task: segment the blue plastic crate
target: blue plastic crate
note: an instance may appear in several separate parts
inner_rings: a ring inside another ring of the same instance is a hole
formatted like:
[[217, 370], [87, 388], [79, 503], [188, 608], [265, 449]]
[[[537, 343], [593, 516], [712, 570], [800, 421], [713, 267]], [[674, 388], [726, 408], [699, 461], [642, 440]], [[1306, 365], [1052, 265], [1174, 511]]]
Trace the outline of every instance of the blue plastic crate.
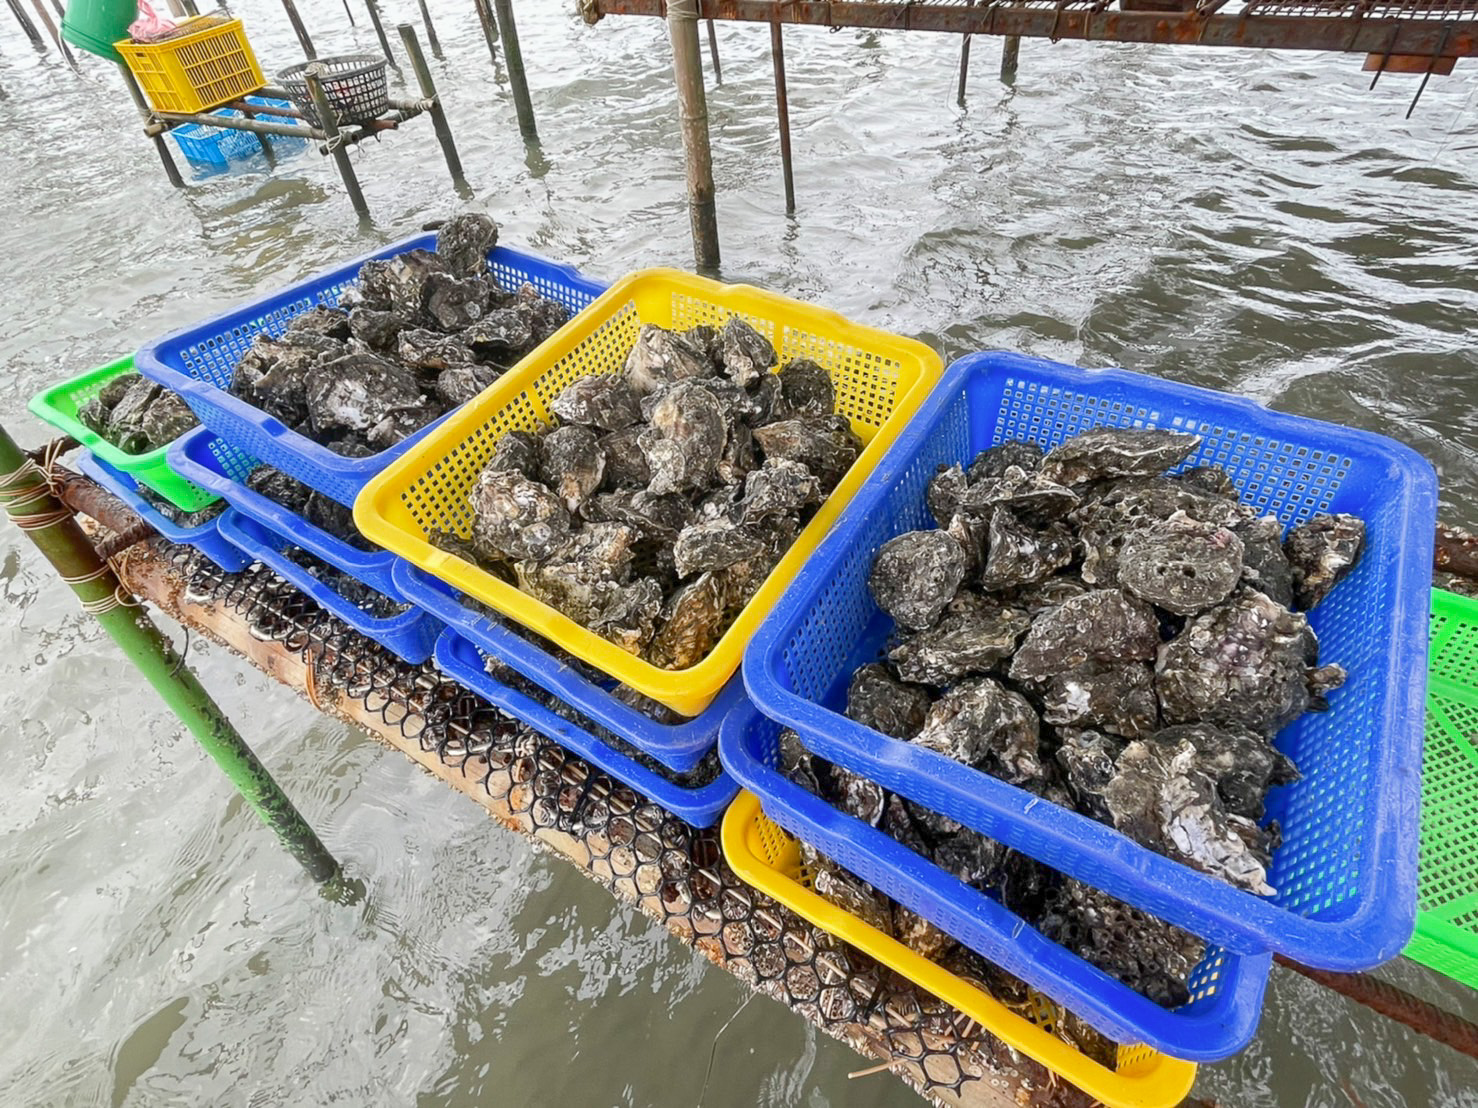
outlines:
[[396, 591], [437, 617], [485, 651], [679, 774], [693, 768], [714, 745], [724, 716], [745, 697], [741, 678], [736, 674], [704, 713], [678, 724], [662, 724], [613, 696], [614, 680], [598, 685], [518, 631], [464, 606], [462, 595], [452, 586], [398, 558], [394, 571]]
[[381, 644], [410, 664], [420, 664], [431, 656], [441, 625], [425, 612], [413, 607], [402, 613], [386, 618], [377, 618], [353, 604], [286, 556], [285, 550], [295, 544], [232, 507], [217, 518], [220, 534], [254, 561], [259, 561], [327, 611], [360, 633]]
[[713, 825], [737, 793], [739, 786], [728, 773], [721, 773], [714, 781], [696, 788], [686, 788], [663, 777], [609, 745], [578, 724], [560, 716], [527, 695], [504, 685], [485, 671], [485, 654], [453, 628], [447, 627], [436, 644], [436, 664], [448, 677], [627, 785], [691, 825], [702, 828]]
[[779, 725], [751, 705], [740, 705], [725, 721], [718, 741], [722, 763], [743, 787], [758, 796], [766, 816], [896, 901], [918, 913], [976, 952], [1082, 1017], [1097, 1030], [1120, 1043], [1144, 1043], [1173, 1057], [1206, 1062], [1224, 1059], [1243, 1049], [1255, 1034], [1271, 964], [1271, 954], [1241, 955], [1210, 947], [1187, 981], [1192, 1000], [1172, 1011], [1150, 1001], [1042, 934], [1001, 904], [969, 886], [875, 828], [836, 809], [784, 777], [777, 769]]
[[[362, 486], [438, 424], [430, 424], [395, 446], [365, 458], [345, 458], [289, 428], [276, 419], [227, 391], [237, 362], [257, 334], [280, 335], [293, 317], [321, 305], [335, 306], [341, 294], [354, 283], [365, 261], [388, 258], [415, 248], [434, 249], [434, 233], [409, 238], [149, 344], [136, 353], [136, 366], [142, 374], [180, 393], [203, 424], [240, 449], [350, 507]], [[504, 287], [513, 288], [526, 282], [576, 313], [604, 291], [607, 285], [584, 277], [571, 268], [499, 245], [488, 256], [494, 274]]]
[[195, 527], [181, 527], [168, 519], [138, 492], [138, 484], [132, 477], [111, 467], [90, 453], [82, 453], [77, 460], [78, 470], [121, 500], [168, 541], [197, 549], [225, 572], [234, 573], [250, 565], [250, 560], [218, 533], [216, 518]]
[[325, 531], [297, 513], [246, 486], [245, 479], [261, 462], [231, 446], [207, 428], [198, 428], [174, 441], [166, 456], [171, 469], [227, 501], [234, 508], [321, 559], [401, 603], [411, 601], [397, 589], [392, 576], [392, 566], [399, 558], [379, 548], [364, 551]]
[[[248, 159], [262, 151], [256, 133], [195, 123], [175, 127], [169, 132], [184, 156], [192, 163], [222, 170], [229, 168], [229, 163]], [[307, 148], [306, 139], [284, 135], [264, 135], [279, 156]], [[288, 108], [293, 106], [289, 101], [248, 95], [246, 101], [254, 105]], [[242, 113], [235, 109], [223, 109], [210, 114], [225, 117], [239, 117]], [[293, 123], [291, 119], [267, 115], [267, 121]]]
[[[1311, 966], [1342, 970], [1366, 969], [1399, 953], [1413, 930], [1426, 638], [1437, 482], [1430, 466], [1414, 452], [1381, 436], [1266, 410], [1244, 399], [1117, 370], [1088, 371], [1010, 354], [975, 354], [955, 364], [754, 638], [742, 665], [749, 694], [765, 713], [794, 728], [813, 752], [1220, 945], [1246, 954], [1274, 950]], [[1172, 428], [1201, 434], [1204, 443], [1186, 465], [1223, 465], [1246, 501], [1292, 525], [1320, 511], [1350, 511], [1366, 520], [1369, 543], [1360, 564], [1309, 616], [1326, 660], [1346, 666], [1350, 679], [1330, 696], [1330, 711], [1306, 715], [1280, 732], [1274, 744], [1297, 763], [1303, 780], [1269, 794], [1267, 818], [1280, 821], [1284, 840], [1268, 876], [1277, 896], [1261, 898], [1150, 851], [1110, 828], [938, 754], [865, 728], [843, 716], [848, 678], [858, 665], [879, 658], [893, 623], [874, 603], [866, 584], [875, 551], [897, 533], [934, 526], [925, 506], [924, 489], [940, 464], [961, 462], [1002, 439], [1023, 438], [1047, 447], [1099, 425]]]

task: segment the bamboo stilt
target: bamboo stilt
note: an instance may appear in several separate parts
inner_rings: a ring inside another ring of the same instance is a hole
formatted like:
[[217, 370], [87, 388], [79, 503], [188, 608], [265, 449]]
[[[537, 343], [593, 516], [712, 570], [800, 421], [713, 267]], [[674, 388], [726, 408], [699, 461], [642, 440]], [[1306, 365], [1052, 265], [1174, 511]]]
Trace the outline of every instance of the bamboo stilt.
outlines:
[[349, 21], [351, 27], [356, 27], [357, 25], [355, 20], [348, 0], [342, 0], [344, 9]]
[[429, 68], [412, 25], [405, 23], [399, 25], [398, 30], [423, 96], [431, 105], [429, 109], [436, 135], [442, 149], [455, 188], [462, 192], [470, 191], [465, 178], [459, 156]]
[[48, 49], [44, 38], [34, 23], [26, 13], [18, 0], [7, 0], [9, 6], [31, 43], [38, 51], [45, 53]]
[[706, 20], [706, 29], [711, 63], [714, 74], [715, 85], [722, 85], [722, 72], [717, 44], [715, 20], [710, 18]]
[[291, 24], [308, 60], [316, 60], [318, 55], [304, 23], [293, 0], [282, 0], [283, 6]]
[[512, 92], [521, 132], [526, 140], [537, 140], [537, 129], [530, 95], [525, 74], [511, 0], [492, 0], [509, 73]]
[[334, 159], [355, 210], [363, 222], [369, 220], [369, 211], [350, 159], [348, 148], [342, 140], [330, 101], [324, 91], [318, 72], [319, 66], [309, 66], [304, 76], [319, 119], [320, 128], [325, 134], [328, 151]]
[[23, 453], [4, 428], [0, 426], [0, 500], [12, 522], [27, 535], [98, 622], [222, 770], [249, 805], [316, 882], [326, 883], [340, 876], [337, 862], [171, 645], [90, 544], [73, 515], [52, 493], [44, 470]]
[[[168, 179], [174, 188], [184, 188], [184, 181], [161, 133], [152, 133], [151, 137]], [[146, 124], [150, 121], [151, 111], [132, 73], [124, 63], [118, 62], [118, 66], [123, 76], [125, 85]]]
[[[962, 36], [959, 75], [957, 91], [957, 104], [962, 107], [965, 105], [968, 72], [972, 38], [969, 33]], [[974, 7], [974, 0], [966, 0], [968, 7]]]
[[771, 46], [776, 94], [777, 116], [787, 213], [792, 215], [795, 210], [795, 197], [787, 87], [784, 62], [782, 26], [775, 21], [771, 25]]
[[698, 0], [669, 0], [667, 14], [685, 155], [690, 218], [696, 262], [700, 269], [717, 270], [720, 257], [709, 130], [698, 34]]
[[498, 35], [494, 18], [488, 0], [474, 0], [474, 2], [490, 53], [491, 60], [496, 70], [498, 63], [497, 39]]
[[[255, 137], [270, 169], [276, 167], [277, 161], [275, 152], [267, 135], [258, 131], [252, 131]], [[255, 115], [250, 106], [243, 104], [239, 109], [244, 119], [256, 123]]]
[[444, 55], [432, 22], [426, 0], [418, 0], [421, 15], [433, 56], [438, 60], [442, 60]]
[[403, 75], [396, 61], [383, 25], [377, 2], [377, 0], [365, 0], [370, 17], [385, 56], [389, 65], [399, 75]]
[[1009, 35], [1004, 37], [1001, 60], [1000, 77], [1002, 82], [1009, 84], [1014, 82], [1018, 66], [1020, 43], [1020, 36]]
[[75, 59], [46, 6], [44, 0], [31, 0], [41, 22], [71, 69], [75, 72], [80, 72], [79, 68]]

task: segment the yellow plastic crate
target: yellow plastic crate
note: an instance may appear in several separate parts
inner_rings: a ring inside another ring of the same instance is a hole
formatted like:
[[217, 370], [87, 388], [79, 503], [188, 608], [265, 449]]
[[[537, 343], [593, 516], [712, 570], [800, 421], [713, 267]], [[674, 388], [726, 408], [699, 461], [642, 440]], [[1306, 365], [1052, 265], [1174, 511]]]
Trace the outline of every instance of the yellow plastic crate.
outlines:
[[1110, 1108], [1173, 1108], [1189, 1093], [1198, 1069], [1194, 1063], [1175, 1059], [1143, 1046], [1120, 1046], [1115, 1069], [1109, 1069], [1049, 1032], [1054, 1006], [1044, 1001], [1028, 1018], [1001, 1003], [981, 988], [946, 970], [812, 891], [810, 874], [801, 863], [798, 841], [763, 814], [759, 800], [750, 792], [741, 792], [725, 814], [720, 833], [725, 859], [740, 878], [822, 930], [842, 940], [959, 1010], [1001, 1041], [1034, 1060]]
[[[924, 344], [850, 322], [830, 311], [749, 286], [723, 284], [673, 269], [636, 272], [620, 281], [366, 486], [355, 502], [354, 521], [366, 537], [515, 620], [625, 684], [687, 716], [700, 714], [736, 670], [748, 639], [942, 375], [942, 359]], [[664, 670], [628, 653], [541, 602], [457, 556], [434, 547], [425, 536], [436, 529], [468, 537], [473, 517], [468, 495], [500, 438], [511, 430], [535, 430], [552, 422], [547, 405], [571, 382], [589, 374], [620, 374], [642, 323], [685, 329], [701, 323], [717, 326], [737, 314], [771, 340], [783, 365], [795, 357], [811, 358], [827, 370], [835, 386], [838, 412], [847, 416], [865, 444], [863, 453], [705, 659], [685, 670]]]
[[126, 39], [114, 44], [155, 109], [163, 112], [199, 113], [261, 89], [266, 82], [238, 18], [222, 22], [212, 17], [199, 17], [210, 24], [197, 31], [187, 31], [194, 20], [181, 22], [182, 33], [156, 43], [136, 43]]

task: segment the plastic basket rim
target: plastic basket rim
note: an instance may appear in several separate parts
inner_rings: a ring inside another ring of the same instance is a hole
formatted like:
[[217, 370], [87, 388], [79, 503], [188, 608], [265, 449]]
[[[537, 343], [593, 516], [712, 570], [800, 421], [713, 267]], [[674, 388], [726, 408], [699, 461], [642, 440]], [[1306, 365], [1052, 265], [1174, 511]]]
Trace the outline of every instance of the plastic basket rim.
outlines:
[[[370, 587], [386, 591], [382, 583], [364, 579], [363, 574], [375, 575], [388, 582], [396, 557], [385, 550], [363, 551], [338, 538], [294, 511], [212, 469], [192, 455], [207, 451], [212, 441], [226, 441], [203, 425], [176, 440], [169, 449], [169, 464], [175, 471], [215, 493], [240, 513], [283, 538], [288, 539], [311, 554], [358, 578]], [[285, 535], [279, 521], [272, 518], [278, 514], [291, 515], [295, 531]], [[409, 598], [387, 592], [395, 601], [409, 603]]]
[[348, 54], [326, 56], [296, 64], [280, 70], [276, 75], [277, 80], [283, 82], [301, 79], [306, 76], [306, 69], [312, 65], [332, 66], [338, 64], [345, 64], [348, 68], [331, 70], [331, 75], [337, 78], [347, 78], [386, 69], [387, 59], [382, 56], [366, 53]]
[[[424, 623], [434, 623], [430, 616], [414, 606], [399, 614], [388, 617], [376, 617], [352, 605], [335, 590], [314, 578], [305, 570], [268, 547], [251, 534], [252, 529], [268, 532], [271, 536], [295, 545], [292, 536], [286, 536], [233, 507], [228, 507], [217, 519], [218, 531], [230, 542], [245, 554], [261, 562], [309, 598], [355, 630], [370, 637], [409, 631]], [[320, 599], [322, 593], [334, 599], [328, 602]]]
[[[1361, 842], [1359, 864], [1369, 883], [1367, 894], [1341, 920], [1315, 921], [1144, 848], [1118, 831], [972, 769], [973, 798], [1005, 822], [1028, 822], [1073, 857], [1092, 845], [1097, 863], [1128, 882], [1150, 879], [1158, 893], [1173, 900], [1178, 914], [1164, 917], [1199, 934], [1233, 934], [1241, 941], [1222, 944], [1247, 954], [1273, 950], [1320, 968], [1351, 972], [1368, 969], [1400, 953], [1415, 923], [1414, 894], [1417, 864], [1414, 850], [1405, 849], [1416, 803], [1399, 804], [1394, 785], [1420, 773], [1420, 713], [1406, 744], [1378, 743], [1372, 784], [1388, 801]], [[1005, 352], [980, 352], [957, 359], [852, 504], [851, 511], [865, 517], [902, 475], [947, 406], [959, 398], [968, 375], [1023, 370], [1039, 376], [1045, 366], [1079, 389], [1102, 383], [1155, 388], [1183, 401], [1212, 402], [1217, 408], [1254, 414], [1274, 429], [1316, 423], [1328, 446], [1369, 455], [1375, 449], [1400, 471], [1412, 493], [1399, 504], [1399, 528], [1404, 534], [1420, 515], [1436, 516], [1436, 481], [1431, 465], [1411, 448], [1378, 434], [1273, 411], [1242, 397], [1114, 368], [1083, 369]], [[851, 527], [840, 526], [829, 534], [787, 591], [788, 606], [777, 606], [756, 633], [745, 652], [744, 677], [749, 696], [768, 715], [795, 729], [806, 747], [831, 758], [839, 715], [796, 695], [778, 677], [783, 649], [805, 613], [800, 605], [811, 602], [849, 549]], [[865, 773], [869, 765], [904, 766], [957, 796], [963, 791], [938, 771], [965, 769], [946, 757], [856, 725], [844, 746], [856, 756], [851, 769]], [[1431, 561], [1426, 558], [1424, 576], [1403, 561], [1392, 594], [1393, 628], [1409, 641], [1425, 641]], [[1412, 730], [1411, 712], [1424, 701], [1425, 666], [1417, 666], [1395, 687], [1380, 716], [1380, 734]], [[1133, 892], [1113, 894], [1135, 904]], [[1413, 592], [1423, 598], [1420, 607], [1412, 603]]]
[[[746, 832], [762, 819], [792, 840], [797, 839], [765, 815], [761, 798], [744, 788], [730, 805], [721, 824], [721, 846], [726, 860], [739, 878], [782, 904], [813, 926], [854, 947], [923, 990], [956, 1008], [1005, 1044], [1041, 1064], [1109, 1108], [1175, 1108], [1190, 1091], [1198, 1069], [1197, 1064], [1154, 1051], [1159, 1061], [1152, 1073], [1132, 1078], [1099, 1063], [1005, 1006], [987, 990], [965, 980], [801, 884], [750, 849]], [[962, 1007], [922, 980], [914, 970], [921, 963], [960, 993], [974, 994], [970, 1008]], [[846, 917], [843, 926], [827, 926], [839, 917]]]
[[449, 625], [439, 634], [433, 654], [437, 667], [453, 681], [480, 696], [613, 779], [633, 789], [643, 799], [651, 801], [699, 830], [715, 824], [741, 787], [725, 766], [715, 780], [696, 788], [687, 788], [661, 778], [575, 723], [560, 716], [523, 693], [502, 683], [460, 655], [468, 651], [477, 654], [477, 646]]
[[[1255, 1035], [1273, 955], [1266, 952], [1247, 954], [1227, 951], [1218, 992], [1226, 991], [1227, 1016], [1222, 1020], [1182, 1016], [1151, 1001], [1041, 933], [1012, 912], [873, 827], [811, 795], [751, 754], [743, 732], [763, 712], [753, 706], [732, 711], [720, 731], [719, 750], [723, 766], [743, 787], [759, 797], [762, 809], [786, 830], [830, 856], [821, 839], [850, 839], [861, 844], [899, 883], [922, 890], [922, 877], [904, 871], [911, 864], [945, 879], [952, 903], [973, 916], [978, 926], [990, 930], [1002, 949], [1017, 947], [1033, 972], [1016, 975], [1119, 1042], [1140, 1042], [1177, 1059], [1199, 1062], [1216, 1062], [1240, 1052]], [[1207, 1029], [1225, 1024], [1233, 1029], [1207, 1047]], [[1001, 965], [993, 953], [968, 944], [989, 961]], [[1091, 982], [1091, 988], [1069, 979], [1068, 971]], [[786, 825], [786, 817], [805, 828], [804, 833]], [[928, 899], [940, 899], [938, 891], [930, 887]], [[882, 892], [898, 900], [890, 888]]]
[[694, 767], [715, 744], [723, 716], [745, 695], [741, 677], [736, 673], [703, 714], [680, 724], [662, 724], [648, 718], [553, 657], [539, 645], [465, 607], [456, 588], [401, 558], [395, 558], [391, 577], [402, 596], [420, 606], [482, 650], [495, 656], [590, 718], [680, 773]]
[[[108, 462], [111, 468], [131, 476], [141, 471], [166, 465], [168, 451], [175, 441], [139, 454], [128, 454], [74, 417], [68, 415], [57, 406], [59, 398], [95, 381], [107, 380], [137, 370], [134, 355], [126, 355], [51, 385], [37, 392], [28, 400], [27, 407], [32, 414], [74, 438], [91, 453]], [[174, 501], [173, 497], [161, 490], [154, 490], [183, 510], [195, 510]]]
[[[344, 458], [224, 389], [201, 381], [165, 363], [163, 349], [195, 344], [200, 340], [260, 316], [268, 306], [285, 298], [311, 297], [317, 303], [319, 286], [352, 279], [366, 262], [387, 259], [417, 248], [434, 247], [437, 232], [423, 232], [397, 241], [344, 262], [328, 266], [281, 289], [244, 300], [229, 309], [172, 332], [141, 347], [134, 357], [139, 372], [183, 395], [229, 411], [233, 417], [254, 423], [259, 429], [314, 466], [361, 484], [408, 450], [456, 412], [448, 412], [395, 445], [363, 458]], [[576, 286], [598, 286], [602, 282], [535, 253], [498, 244], [488, 255], [491, 260], [503, 255], [527, 259], [556, 272]]]
[[[811, 318], [853, 334], [861, 333], [918, 362], [919, 375], [841, 480], [860, 475], [859, 488], [838, 498], [839, 482], [739, 614], [700, 661], [681, 670], [663, 669], [621, 650], [552, 607], [449, 552], [434, 547], [420, 535], [387, 523], [378, 510], [380, 500], [393, 501], [400, 486], [426, 466], [420, 449], [404, 453], [368, 482], [355, 502], [355, 524], [372, 540], [446, 581], [448, 572], [464, 574], [480, 588], [478, 599], [551, 640], [592, 665], [683, 714], [696, 714], [716, 697], [729, 678], [740, 669], [744, 641], [763, 618], [755, 601], [772, 589], [763, 606], [771, 609], [813, 552], [818, 541], [834, 527], [938, 383], [943, 371], [940, 356], [925, 343], [847, 319], [835, 311], [745, 283], [727, 284], [670, 267], [650, 267], [626, 275], [496, 380], [488, 389], [436, 426], [436, 435], [461, 442], [493, 412], [502, 411], [546, 369], [544, 349], [590, 327], [589, 320], [609, 320], [641, 284], [680, 283], [699, 290], [713, 302], [753, 296], [781, 305], [803, 308]], [[535, 626], [520, 612], [533, 610], [544, 625]], [[632, 669], [626, 676], [612, 672], [612, 667]], [[896, 420], [896, 430], [885, 438], [884, 431]]]

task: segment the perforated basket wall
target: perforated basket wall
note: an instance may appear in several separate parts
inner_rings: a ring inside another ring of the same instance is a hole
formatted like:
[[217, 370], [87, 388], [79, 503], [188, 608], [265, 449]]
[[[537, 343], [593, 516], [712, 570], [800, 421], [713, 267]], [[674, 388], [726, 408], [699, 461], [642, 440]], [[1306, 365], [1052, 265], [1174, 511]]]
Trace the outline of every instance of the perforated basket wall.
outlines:
[[[744, 642], [933, 386], [939, 374], [939, 358], [923, 344], [851, 323], [828, 311], [748, 286], [729, 286], [672, 270], [650, 270], [624, 278], [587, 310], [502, 377], [498, 383], [436, 429], [373, 482], [356, 504], [356, 520], [368, 537], [541, 634], [568, 651], [684, 715], [701, 713], [737, 668]], [[619, 374], [644, 322], [681, 330], [699, 324], [719, 326], [732, 314], [744, 319], [772, 341], [782, 364], [800, 356], [813, 359], [829, 373], [836, 390], [836, 410], [847, 416], [868, 447], [754, 597], [705, 659], [684, 671], [666, 671], [636, 658], [476, 566], [431, 545], [425, 536], [434, 529], [469, 536], [473, 517], [468, 494], [503, 434], [550, 425], [549, 403], [573, 382], [585, 376]]]
[[755, 795], [742, 792], [725, 815], [722, 840], [725, 856], [737, 874], [814, 925], [864, 951], [889, 968], [946, 1001], [990, 1031], [1111, 1108], [1173, 1108], [1189, 1093], [1197, 1068], [1140, 1045], [1119, 1047], [1116, 1064], [1110, 1069], [1051, 1033], [1060, 1010], [1041, 994], [1033, 992], [1031, 1005], [1024, 1011], [1008, 1008], [980, 984], [951, 973], [814, 892], [813, 871], [802, 863], [798, 841], [764, 814]]
[[[366, 458], [345, 458], [298, 433], [228, 391], [237, 362], [258, 334], [280, 336], [293, 317], [321, 305], [333, 306], [356, 279], [365, 261], [391, 257], [415, 249], [434, 249], [435, 235], [427, 234], [407, 239], [148, 344], [135, 355], [139, 371], [179, 392], [205, 425], [231, 444], [350, 507], [368, 479], [426, 435], [426, 428], [393, 447]], [[605, 284], [585, 278], [571, 268], [500, 245], [488, 256], [491, 269], [503, 288], [515, 289], [526, 282], [575, 314], [606, 288]]]
[[189, 31], [190, 23], [181, 24], [181, 34], [154, 43], [136, 43], [126, 39], [114, 44], [152, 105], [159, 112], [200, 113], [261, 88], [266, 82], [239, 19], [221, 20], [207, 15], [201, 19], [209, 24], [197, 31]]
[[1239, 955], [1211, 946], [1187, 980], [1191, 1001], [1173, 1012], [1155, 1004], [1041, 934], [1001, 904], [970, 887], [872, 826], [839, 811], [777, 772], [779, 724], [755, 711], [736, 710], [727, 718], [720, 733], [719, 750], [724, 765], [742, 787], [758, 796], [767, 817], [897, 902], [928, 919], [951, 936], [1068, 1009], [1118, 1043], [1148, 1045], [1173, 1057], [1202, 1061], [1216, 1061], [1242, 1050], [1255, 1034], [1271, 959], [1270, 955]]
[[1478, 601], [1435, 589], [1432, 595], [1431, 645], [1423, 772], [1418, 911], [1415, 934], [1405, 954], [1473, 988], [1478, 988]]
[[[193, 163], [218, 169], [227, 169], [231, 162], [245, 160], [261, 153], [261, 142], [255, 133], [204, 124], [185, 124], [172, 129], [169, 133], [187, 159]], [[278, 155], [306, 148], [306, 139], [284, 135], [264, 135], [260, 138], [270, 142]], [[251, 96], [245, 99], [251, 104], [286, 108], [291, 106], [289, 101]], [[226, 109], [212, 114], [228, 118], [241, 116], [241, 112], [235, 109]], [[268, 117], [276, 121], [283, 121], [276, 117]]]
[[190, 546], [197, 550], [223, 571], [230, 573], [244, 569], [252, 561], [220, 535], [214, 518], [193, 527], [183, 527], [172, 522], [140, 494], [138, 483], [129, 475], [114, 469], [90, 453], [82, 453], [77, 462], [78, 470], [121, 500], [158, 533], [170, 542]]
[[[973, 355], [952, 366], [935, 397], [759, 633], [745, 659], [746, 684], [760, 709], [794, 727], [813, 751], [1152, 913], [1235, 950], [1278, 950], [1307, 964], [1345, 970], [1369, 967], [1394, 955], [1408, 940], [1413, 920], [1423, 681], [1435, 483], [1431, 468], [1411, 451], [1382, 437], [1271, 412], [1233, 397], [1119, 371], [1089, 371], [1011, 355]], [[897, 533], [935, 526], [924, 504], [924, 489], [939, 465], [964, 461], [992, 443], [1020, 437], [1049, 448], [1076, 433], [1102, 425], [1172, 428], [1196, 432], [1204, 441], [1186, 466], [1213, 463], [1225, 467], [1245, 500], [1293, 525], [1323, 510], [1353, 512], [1367, 523], [1368, 547], [1359, 565], [1310, 616], [1324, 659], [1346, 666], [1350, 679], [1330, 697], [1330, 711], [1308, 714], [1279, 733], [1275, 744], [1295, 760], [1303, 779], [1269, 795], [1268, 818], [1280, 821], [1284, 840], [1268, 876], [1277, 896], [1258, 898], [1136, 845], [1116, 831], [934, 753], [866, 729], [842, 715], [847, 679], [858, 665], [878, 658], [893, 624], [874, 604], [866, 582], [875, 551]]]

